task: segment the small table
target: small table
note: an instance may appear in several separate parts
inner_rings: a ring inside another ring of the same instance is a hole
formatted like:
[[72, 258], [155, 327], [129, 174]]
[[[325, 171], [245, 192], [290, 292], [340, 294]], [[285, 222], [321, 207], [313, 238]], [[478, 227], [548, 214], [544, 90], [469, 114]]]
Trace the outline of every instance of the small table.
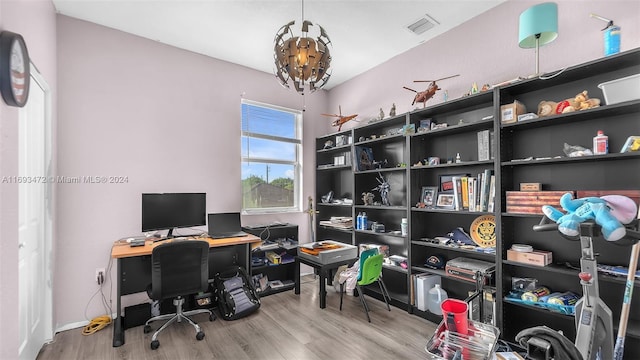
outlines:
[[[336, 269], [342, 265], [349, 265], [358, 260], [357, 257], [349, 259], [342, 259], [332, 263], [324, 264], [308, 259], [297, 256], [295, 258], [295, 286], [294, 293], [299, 296], [300, 292], [300, 264], [302, 263], [310, 266], [318, 270], [320, 278], [319, 292], [320, 304], [320, 308], [322, 309], [326, 308], [326, 286], [327, 276], [330, 270]], [[331, 281], [330, 277], [328, 281]]]

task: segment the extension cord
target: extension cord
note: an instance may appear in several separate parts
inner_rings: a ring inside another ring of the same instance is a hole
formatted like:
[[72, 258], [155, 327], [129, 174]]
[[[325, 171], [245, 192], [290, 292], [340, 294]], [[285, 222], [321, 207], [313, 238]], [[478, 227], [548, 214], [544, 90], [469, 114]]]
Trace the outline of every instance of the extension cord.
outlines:
[[83, 328], [82, 333], [84, 335], [90, 335], [104, 328], [112, 322], [112, 317], [108, 315], [104, 315], [95, 318], [90, 321], [88, 325]]

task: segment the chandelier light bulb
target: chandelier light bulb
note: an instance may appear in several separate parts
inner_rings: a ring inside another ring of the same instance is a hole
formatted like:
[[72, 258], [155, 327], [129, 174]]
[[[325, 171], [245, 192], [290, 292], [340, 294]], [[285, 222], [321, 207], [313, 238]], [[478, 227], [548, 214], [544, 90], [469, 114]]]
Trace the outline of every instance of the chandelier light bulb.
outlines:
[[[294, 36], [292, 28], [296, 21], [290, 22], [279, 29], [274, 40], [274, 46], [275, 74], [280, 83], [287, 88], [293, 87], [298, 93], [303, 94], [307, 90], [311, 93], [323, 87], [330, 78], [330, 65], [331, 59], [329, 47], [331, 41], [323, 28], [319, 25], [314, 26], [310, 21], [303, 20], [301, 36]], [[318, 29], [318, 35], [314, 37], [309, 37], [309, 31]]]

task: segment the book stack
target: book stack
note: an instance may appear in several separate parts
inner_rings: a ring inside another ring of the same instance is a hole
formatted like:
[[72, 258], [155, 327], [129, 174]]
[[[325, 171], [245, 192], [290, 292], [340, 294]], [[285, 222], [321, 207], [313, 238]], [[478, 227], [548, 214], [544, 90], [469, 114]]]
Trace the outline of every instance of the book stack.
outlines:
[[493, 212], [495, 201], [495, 176], [492, 169], [487, 169], [475, 176], [452, 176], [454, 199], [454, 210], [466, 210], [474, 212]]

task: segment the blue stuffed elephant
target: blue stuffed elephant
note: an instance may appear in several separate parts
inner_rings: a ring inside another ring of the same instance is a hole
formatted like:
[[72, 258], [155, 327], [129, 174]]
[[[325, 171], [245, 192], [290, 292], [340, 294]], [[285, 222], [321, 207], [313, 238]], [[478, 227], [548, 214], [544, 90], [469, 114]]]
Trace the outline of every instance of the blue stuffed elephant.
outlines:
[[565, 193], [560, 199], [560, 204], [566, 212], [566, 214], [551, 206], [545, 204], [542, 208], [543, 213], [550, 219], [554, 221], [558, 224], [558, 229], [562, 234], [573, 237], [579, 235], [579, 224], [588, 220], [594, 220], [596, 224], [601, 225], [601, 231], [605, 240], [610, 241], [618, 241], [626, 235], [626, 230], [623, 224], [615, 217], [611, 214], [611, 210], [606, 200], [598, 197], [589, 197], [574, 199], [571, 193]]

